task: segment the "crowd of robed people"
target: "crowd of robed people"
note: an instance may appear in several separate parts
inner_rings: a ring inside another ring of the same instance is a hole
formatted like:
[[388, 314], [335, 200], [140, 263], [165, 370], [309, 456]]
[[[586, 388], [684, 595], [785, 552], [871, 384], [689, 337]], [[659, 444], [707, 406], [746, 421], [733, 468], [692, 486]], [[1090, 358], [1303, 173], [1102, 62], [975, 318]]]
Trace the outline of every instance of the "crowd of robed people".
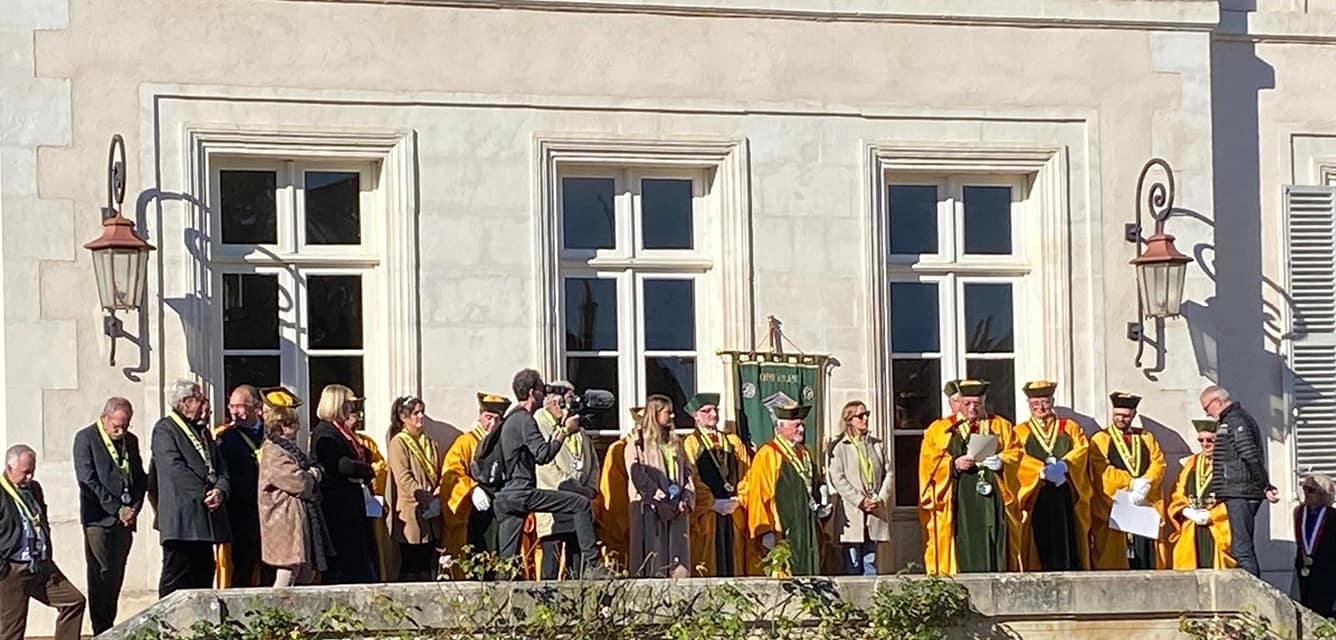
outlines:
[[[891, 540], [892, 468], [885, 446], [871, 431], [868, 405], [856, 400], [841, 407], [839, 427], [817, 452], [805, 445], [809, 405], [773, 406], [774, 438], [753, 448], [721, 421], [719, 394], [698, 392], [680, 407], [694, 426], [680, 430], [672, 399], [654, 394], [630, 411], [635, 427], [598, 455], [580, 416], [570, 412], [575, 389], [525, 369], [512, 382], [513, 401], [496, 393], [477, 393], [477, 420], [446, 447], [426, 432], [426, 403], [411, 394], [393, 400], [385, 451], [365, 431], [363, 400], [342, 384], [322, 389], [308, 446], [299, 445], [301, 399], [287, 389], [238, 386], [228, 396], [227, 420], [213, 426], [207, 399], [197, 384], [182, 380], [171, 388], [171, 410], [151, 428], [151, 463], [145, 471], [127, 399], [111, 397], [98, 420], [76, 434], [74, 452], [87, 564], [88, 608], [96, 634], [115, 621], [125, 566], [146, 498], [153, 506], [162, 553], [160, 596], [182, 589], [460, 579], [465, 555], [487, 553], [511, 560], [512, 573], [482, 577], [548, 579], [607, 574], [610, 567], [634, 577], [761, 576], [764, 556], [782, 544], [789, 551], [780, 575], [877, 574], [879, 548]], [[1186, 458], [1170, 492], [1165, 493], [1165, 459], [1156, 438], [1137, 421], [1138, 396], [1112, 393], [1111, 424], [1088, 438], [1078, 424], [1053, 413], [1054, 382], [1026, 383], [1030, 419], [1015, 424], [986, 412], [987, 381], [959, 380], [945, 386], [951, 413], [927, 426], [920, 452], [920, 513], [927, 573], [1240, 567], [1258, 573], [1251, 532], [1261, 503], [1279, 499], [1267, 478], [1258, 424], [1221, 387], [1208, 387], [1200, 397], [1209, 420], [1193, 421], [1201, 451]], [[86, 602], [50, 559], [50, 530], [32, 448], [17, 444], [7, 452], [0, 502], [0, 607], [0, 640], [22, 637], [30, 597], [59, 609], [56, 638], [77, 638]], [[1333, 493], [1330, 480], [1312, 475], [1303, 479], [1304, 501], [1294, 512], [1297, 577], [1304, 605], [1329, 615], [1336, 596], [1336, 539], [1323, 535]], [[1110, 515], [1120, 491], [1136, 505], [1162, 514], [1164, 527], [1154, 538], [1125, 533], [1111, 526]], [[968, 447], [978, 435], [996, 438], [991, 452], [974, 460]], [[488, 474], [478, 463], [485, 452], [495, 450], [504, 472]]]

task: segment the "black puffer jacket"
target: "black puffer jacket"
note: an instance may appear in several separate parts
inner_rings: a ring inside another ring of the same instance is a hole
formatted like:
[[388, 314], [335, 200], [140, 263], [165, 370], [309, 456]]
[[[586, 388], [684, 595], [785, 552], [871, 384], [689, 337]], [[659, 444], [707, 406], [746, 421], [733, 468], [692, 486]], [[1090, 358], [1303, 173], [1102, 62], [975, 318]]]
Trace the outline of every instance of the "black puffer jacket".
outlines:
[[1254, 500], [1263, 500], [1270, 485], [1264, 458], [1265, 450], [1259, 426], [1250, 414], [1237, 402], [1229, 405], [1220, 415], [1215, 447], [1212, 459], [1213, 475], [1209, 491], [1218, 499], [1239, 498]]

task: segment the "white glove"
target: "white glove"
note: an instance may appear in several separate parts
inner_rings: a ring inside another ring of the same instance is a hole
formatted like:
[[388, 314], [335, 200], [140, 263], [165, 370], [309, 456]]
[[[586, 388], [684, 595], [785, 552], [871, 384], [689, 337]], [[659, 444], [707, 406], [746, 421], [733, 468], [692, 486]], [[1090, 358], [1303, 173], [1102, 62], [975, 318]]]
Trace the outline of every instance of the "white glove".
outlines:
[[1209, 511], [1202, 509], [1188, 508], [1183, 511], [1184, 516], [1199, 526], [1207, 526], [1210, 521], [1210, 516]]
[[999, 455], [992, 455], [983, 459], [981, 465], [995, 472], [1002, 470], [1003, 463]]
[[833, 511], [833, 506], [828, 504], [822, 504], [817, 509], [816, 514], [819, 519], [824, 519], [828, 518], [832, 515]]
[[1064, 460], [1059, 460], [1052, 465], [1055, 477], [1065, 479], [1068, 469], [1067, 465]]
[[766, 550], [774, 549], [777, 544], [776, 537], [772, 531], [763, 535], [761, 539], [761, 543]]
[[1067, 482], [1065, 465], [1060, 466], [1062, 463], [1045, 466], [1042, 473], [1044, 480], [1056, 486], [1061, 486]]
[[471, 494], [472, 503], [476, 511], [489, 511], [491, 507], [490, 497], [482, 487], [475, 487]]
[[721, 499], [715, 500], [712, 506], [712, 510], [722, 516], [730, 515], [737, 507], [737, 502], [731, 498]]
[[1144, 478], [1136, 478], [1131, 481], [1130, 492], [1144, 496], [1148, 495], [1150, 487], [1150, 482]]

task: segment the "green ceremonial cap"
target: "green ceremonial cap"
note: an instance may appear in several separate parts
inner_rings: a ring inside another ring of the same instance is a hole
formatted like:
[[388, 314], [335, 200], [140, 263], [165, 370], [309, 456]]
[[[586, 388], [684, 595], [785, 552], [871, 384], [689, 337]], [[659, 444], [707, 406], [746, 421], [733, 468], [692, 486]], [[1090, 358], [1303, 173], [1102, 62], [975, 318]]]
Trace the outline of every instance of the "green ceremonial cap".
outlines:
[[943, 387], [943, 394], [948, 397], [955, 395], [959, 392], [959, 380], [948, 380]]
[[802, 420], [806, 418], [810, 411], [811, 405], [800, 405], [794, 404], [777, 407], [773, 411], [777, 419], [784, 420]]
[[1026, 383], [1023, 387], [1023, 391], [1028, 398], [1047, 397], [1052, 397], [1055, 393], [1057, 386], [1056, 382], [1045, 380], [1039, 380]]
[[479, 392], [477, 398], [482, 411], [500, 415], [504, 415], [511, 404], [511, 401], [503, 396]]
[[630, 414], [636, 424], [643, 422], [645, 414], [645, 407], [641, 406], [636, 406], [629, 409]]
[[1127, 409], [1136, 410], [1142, 398], [1139, 395], [1122, 392], [1114, 392], [1110, 394], [1110, 400], [1114, 408]]
[[1192, 419], [1192, 425], [1197, 432], [1208, 432], [1213, 433], [1218, 430], [1219, 424], [1216, 420], [1210, 419]]
[[713, 405], [717, 407], [720, 401], [720, 394], [716, 393], [697, 393], [687, 400], [684, 406], [685, 412], [689, 415], [693, 414], [706, 406]]
[[958, 389], [961, 396], [972, 397], [981, 397], [987, 394], [990, 386], [989, 381], [981, 380], [964, 379], [957, 382]]

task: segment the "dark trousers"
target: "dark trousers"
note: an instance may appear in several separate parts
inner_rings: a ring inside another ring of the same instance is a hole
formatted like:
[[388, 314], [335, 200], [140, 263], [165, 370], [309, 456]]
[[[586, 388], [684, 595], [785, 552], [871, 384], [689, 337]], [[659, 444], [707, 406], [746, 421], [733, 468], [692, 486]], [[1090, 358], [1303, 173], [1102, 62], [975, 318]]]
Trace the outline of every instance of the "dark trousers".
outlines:
[[437, 557], [435, 545], [431, 543], [417, 544], [399, 543], [400, 561], [399, 582], [408, 582], [430, 581], [435, 578], [434, 570], [437, 566]]
[[230, 587], [236, 588], [257, 587], [267, 587], [274, 584], [276, 573], [274, 569], [262, 563], [260, 558], [261, 544], [258, 523], [249, 523], [233, 522], [231, 526], [233, 539], [230, 545], [233, 572]]
[[84, 597], [53, 563], [48, 561], [39, 564], [34, 572], [27, 564], [8, 563], [8, 572], [0, 581], [0, 640], [21, 640], [25, 638], [30, 598], [58, 610], [54, 636], [55, 640], [79, 640], [86, 603]]
[[1224, 500], [1226, 507], [1231, 534], [1230, 555], [1237, 563], [1238, 567], [1260, 578], [1260, 568], [1254, 545], [1254, 534], [1257, 514], [1261, 505], [1261, 500], [1237, 498], [1228, 498]]
[[540, 538], [542, 554], [539, 578], [543, 580], [556, 580], [560, 578], [563, 561], [567, 578], [575, 573], [579, 565], [580, 556], [577, 535], [573, 532], [554, 534]]
[[352, 517], [347, 517], [332, 521], [327, 520], [334, 548], [335, 556], [327, 558], [328, 569], [321, 575], [321, 583], [325, 585], [352, 584], [369, 584], [377, 581], [377, 564], [378, 552], [372, 528], [371, 519], [359, 515]]
[[118, 608], [118, 601], [122, 589], [125, 569], [134, 534], [126, 527], [118, 523], [109, 527], [89, 526], [84, 527], [88, 609], [93, 634], [98, 635], [114, 626]]
[[159, 582], [159, 597], [163, 598], [178, 590], [189, 589], [207, 589], [212, 588], [215, 570], [214, 544], [210, 542], [188, 541], [162, 541], [162, 570]]
[[503, 490], [496, 495], [494, 509], [497, 515], [498, 527], [499, 555], [503, 560], [519, 557], [521, 532], [525, 521], [530, 513], [549, 513], [555, 515], [569, 515], [573, 518], [578, 545], [584, 568], [599, 564], [590, 499], [581, 495], [565, 491], [530, 489]]

